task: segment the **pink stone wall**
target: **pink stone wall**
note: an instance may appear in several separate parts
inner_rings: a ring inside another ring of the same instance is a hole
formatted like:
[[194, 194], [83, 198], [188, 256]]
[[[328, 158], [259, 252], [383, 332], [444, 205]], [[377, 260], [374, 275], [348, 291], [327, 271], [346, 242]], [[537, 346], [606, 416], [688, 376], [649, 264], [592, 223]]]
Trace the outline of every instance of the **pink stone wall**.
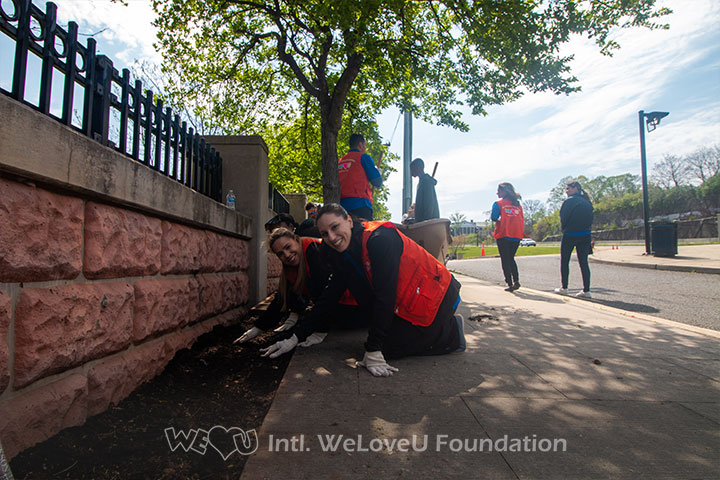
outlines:
[[277, 291], [279, 284], [279, 279], [282, 269], [282, 264], [276, 255], [271, 252], [268, 252], [267, 257], [267, 296]]
[[8, 334], [11, 317], [11, 301], [10, 297], [0, 290], [0, 395], [5, 390], [9, 383], [10, 376], [9, 371]]
[[88, 202], [85, 209], [85, 246], [84, 273], [87, 278], [114, 278], [128, 276], [144, 276], [159, 273], [161, 264], [162, 229], [160, 220], [134, 212], [106, 205]]
[[137, 387], [160, 373], [178, 350], [192, 346], [196, 339], [216, 326], [234, 321], [247, 311], [249, 298], [249, 241], [70, 195], [54, 193], [29, 185], [0, 178], [0, 318], [0, 433], [5, 451], [11, 458], [22, 450], [52, 436], [62, 429], [79, 423], [127, 397]]
[[55, 194], [32, 186], [0, 179], [0, 254], [0, 282], [23, 282], [68, 279], [76, 278], [80, 273], [81, 267], [83, 203], [81, 199]]
[[113, 353], [130, 345], [132, 329], [133, 291], [129, 283], [104, 283], [100, 284], [77, 284], [46, 288], [26, 289], [21, 293], [15, 314], [15, 388], [23, 387], [38, 379]]

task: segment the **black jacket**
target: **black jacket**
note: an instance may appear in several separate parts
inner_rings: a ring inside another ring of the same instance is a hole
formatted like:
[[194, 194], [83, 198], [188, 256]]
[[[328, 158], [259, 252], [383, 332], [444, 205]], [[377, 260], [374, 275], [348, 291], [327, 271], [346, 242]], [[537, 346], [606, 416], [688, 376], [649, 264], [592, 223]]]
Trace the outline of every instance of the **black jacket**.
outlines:
[[[382, 227], [378, 228], [370, 235], [367, 245], [372, 272], [372, 286], [362, 268], [362, 235], [365, 227], [357, 221], [353, 227], [350, 247], [344, 252], [340, 253], [323, 244], [322, 251], [326, 256], [332, 272], [331, 278], [323, 294], [315, 304], [303, 323], [295, 332], [299, 340], [303, 340], [314, 331], [323, 331], [319, 325], [331, 314], [332, 309], [347, 288], [362, 308], [367, 311], [369, 317], [369, 330], [365, 348], [366, 352], [381, 350], [395, 317], [394, 312], [396, 297], [399, 266], [403, 248], [402, 240], [395, 229]], [[460, 284], [453, 278], [435, 318], [452, 316], [454, 304], [458, 297]]]
[[579, 193], [568, 197], [563, 203], [560, 210], [560, 216], [562, 231], [564, 233], [568, 233], [583, 232], [591, 230], [591, 226], [593, 221], [593, 205], [585, 199]]

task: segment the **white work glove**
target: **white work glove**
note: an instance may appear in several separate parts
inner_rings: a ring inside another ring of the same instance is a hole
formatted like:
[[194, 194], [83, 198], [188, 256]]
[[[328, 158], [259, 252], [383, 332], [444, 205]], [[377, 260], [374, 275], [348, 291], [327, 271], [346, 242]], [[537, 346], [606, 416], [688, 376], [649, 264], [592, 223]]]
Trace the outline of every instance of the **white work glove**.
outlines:
[[269, 347], [260, 350], [262, 353], [262, 357], [266, 357], [275, 358], [288, 352], [295, 348], [298, 343], [298, 338], [294, 333], [291, 337], [285, 340], [279, 341]]
[[298, 346], [307, 347], [321, 343], [327, 335], [327, 333], [321, 333], [315, 332], [306, 338], [306, 340], [298, 344], [300, 345]]
[[290, 329], [297, 323], [298, 319], [298, 314], [293, 312], [288, 317], [286, 321], [280, 326], [273, 330], [276, 332], [281, 332], [286, 331]]
[[381, 351], [374, 351], [372, 352], [365, 352], [363, 360], [356, 363], [358, 365], [366, 367], [373, 376], [392, 376], [394, 372], [400, 371], [398, 369], [387, 364]]
[[255, 338], [264, 331], [256, 327], [252, 327], [252, 328], [246, 331], [243, 335], [236, 339], [233, 343], [235, 344], [240, 343], [244, 343]]

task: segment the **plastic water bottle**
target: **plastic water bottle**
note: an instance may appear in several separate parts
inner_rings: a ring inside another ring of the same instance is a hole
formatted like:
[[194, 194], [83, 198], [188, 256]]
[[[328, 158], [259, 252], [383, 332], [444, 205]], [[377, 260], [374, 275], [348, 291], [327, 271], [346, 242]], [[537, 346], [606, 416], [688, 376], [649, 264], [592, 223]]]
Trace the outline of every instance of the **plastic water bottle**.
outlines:
[[231, 209], [235, 211], [235, 199], [236, 201], [235, 195], [232, 189], [230, 189], [227, 194], [226, 197], [226, 206]]

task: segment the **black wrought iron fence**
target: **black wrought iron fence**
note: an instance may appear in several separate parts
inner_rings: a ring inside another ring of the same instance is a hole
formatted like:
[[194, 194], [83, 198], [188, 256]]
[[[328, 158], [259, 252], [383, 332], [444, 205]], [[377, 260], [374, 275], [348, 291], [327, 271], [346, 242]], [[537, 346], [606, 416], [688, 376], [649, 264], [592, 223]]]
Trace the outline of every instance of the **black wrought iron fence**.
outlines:
[[269, 208], [277, 214], [282, 213], [290, 213], [289, 201], [271, 184], [268, 184], [269, 188], [268, 194], [268, 200]]
[[[90, 37], [83, 46], [78, 40], [78, 24], [70, 21], [66, 30], [56, 23], [57, 6], [49, 1], [44, 12], [29, 0], [0, 1], [0, 32], [14, 44], [14, 59], [12, 64], [0, 64], [0, 70], [12, 68], [12, 75], [4, 75], [0, 78], [11, 78], [7, 87], [0, 83], [0, 91], [82, 133], [217, 201], [222, 201], [222, 161], [220, 155], [177, 115], [149, 90], [143, 91], [142, 81], [131, 82], [129, 69], [123, 69], [121, 74], [114, 68], [111, 60], [103, 55], [96, 55], [96, 41]], [[29, 75], [29, 65], [39, 64], [39, 75]], [[34, 103], [28, 90], [34, 90], [38, 95]]]

